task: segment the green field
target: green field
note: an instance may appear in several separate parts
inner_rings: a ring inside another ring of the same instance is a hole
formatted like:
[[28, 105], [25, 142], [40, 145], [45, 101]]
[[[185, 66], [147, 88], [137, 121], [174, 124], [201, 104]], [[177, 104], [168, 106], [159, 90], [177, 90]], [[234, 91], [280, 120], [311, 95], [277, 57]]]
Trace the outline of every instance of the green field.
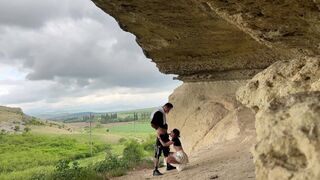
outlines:
[[110, 112], [84, 112], [69, 114], [63, 114], [59, 115], [59, 114], [49, 116], [48, 118], [53, 120], [67, 123], [80, 122], [85, 122], [89, 121], [96, 122], [100, 122], [104, 124], [117, 122], [121, 122], [142, 121], [149, 121], [151, 113], [153, 112], [155, 108], [146, 108], [142, 109], [137, 109], [124, 111]]
[[133, 139], [142, 144], [143, 149], [142, 153], [143, 157], [147, 157], [151, 156], [152, 144], [146, 142], [154, 138], [150, 136], [153, 131], [148, 122], [140, 122], [130, 123], [123, 123], [103, 125], [93, 124], [91, 138], [93, 143], [91, 156], [90, 149], [90, 131], [87, 123], [79, 124], [68, 124], [63, 128], [44, 126], [32, 126], [30, 132], [22, 134], [4, 134], [0, 135], [0, 179], [30, 179], [38, 174], [49, 174], [53, 172], [59, 160], [69, 160], [78, 162], [80, 167], [84, 167], [104, 160], [106, 156], [106, 149], [111, 148], [111, 152], [116, 156], [121, 156], [123, 151], [128, 144], [128, 139]]

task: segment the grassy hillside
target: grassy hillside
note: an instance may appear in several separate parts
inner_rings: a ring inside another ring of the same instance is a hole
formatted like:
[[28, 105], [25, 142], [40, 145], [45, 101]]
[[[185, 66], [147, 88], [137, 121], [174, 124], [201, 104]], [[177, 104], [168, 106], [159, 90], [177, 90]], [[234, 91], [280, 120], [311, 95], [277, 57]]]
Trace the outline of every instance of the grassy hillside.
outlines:
[[29, 127], [27, 126], [32, 125], [40, 125], [45, 123], [39, 119], [27, 115], [23, 113], [23, 111], [19, 108], [14, 108], [2, 106], [0, 106], [0, 133], [13, 132], [19, 132], [28, 131]]
[[[42, 125], [30, 125], [30, 131], [22, 133], [10, 133], [0, 134], [0, 179], [35, 179], [55, 173], [57, 165], [62, 160], [77, 162], [80, 167], [97, 167], [93, 164], [102, 163], [98, 167], [103, 169], [105, 163], [110, 163], [105, 161], [106, 155], [106, 150], [110, 149], [115, 158], [123, 156], [123, 152], [128, 145], [129, 139], [133, 139], [141, 144], [142, 152], [142, 157], [148, 158], [152, 156], [153, 144], [155, 137], [151, 137], [153, 131], [148, 122], [136, 122], [116, 123], [108, 124], [92, 123], [91, 136], [93, 147], [91, 156], [90, 139], [90, 134], [89, 123], [82, 122], [80, 123], [72, 123], [55, 125], [50, 125], [50, 123], [46, 123]], [[122, 174], [125, 172], [122, 168], [118, 175]], [[125, 167], [128, 165], [121, 165]]]
[[27, 117], [25, 116], [20, 108], [13, 108], [2, 106], [0, 106], [0, 123], [5, 122], [10, 122], [21, 121]]

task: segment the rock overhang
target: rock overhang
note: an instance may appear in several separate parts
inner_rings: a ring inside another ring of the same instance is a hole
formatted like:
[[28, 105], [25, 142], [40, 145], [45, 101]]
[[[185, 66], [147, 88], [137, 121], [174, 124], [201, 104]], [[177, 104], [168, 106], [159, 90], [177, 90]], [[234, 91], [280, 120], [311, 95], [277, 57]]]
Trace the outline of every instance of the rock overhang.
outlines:
[[171, 1], [149, 0], [92, 0], [96, 5], [116, 19], [123, 30], [133, 33], [136, 37], [136, 41], [142, 48], [146, 56], [154, 61], [161, 72], [167, 74], [177, 74], [179, 79], [185, 81], [202, 81], [248, 79], [275, 62], [281, 60], [285, 60], [300, 56], [311, 56], [320, 54], [320, 3], [315, 0], [274, 1], [234, 0], [181, 0]]

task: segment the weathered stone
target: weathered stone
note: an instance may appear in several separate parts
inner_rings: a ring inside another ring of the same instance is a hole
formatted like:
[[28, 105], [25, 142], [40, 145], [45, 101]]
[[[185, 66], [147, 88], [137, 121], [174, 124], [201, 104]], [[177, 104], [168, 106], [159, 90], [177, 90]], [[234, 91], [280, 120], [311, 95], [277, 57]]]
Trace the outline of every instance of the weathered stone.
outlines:
[[239, 101], [257, 111], [258, 110], [266, 107], [273, 99], [292, 94], [299, 92], [320, 91], [320, 58], [303, 58], [301, 59], [296, 59], [289, 61], [280, 61], [275, 63], [269, 67], [265, 70], [258, 74], [247, 83], [246, 86], [240, 88], [237, 93], [237, 97]]
[[[246, 79], [251, 77], [255, 74], [274, 62], [279, 60], [288, 59], [292, 54], [288, 53], [278, 52], [278, 49], [271, 49], [263, 43], [259, 42], [246, 32], [241, 29], [236, 25], [227, 21], [224, 16], [222, 17], [217, 9], [221, 10], [224, 8], [213, 8], [214, 1], [205, 1], [181, 0], [171, 1], [149, 0], [92, 0], [96, 5], [115, 18], [123, 29], [132, 33], [137, 36], [137, 41], [144, 51], [146, 55], [154, 61], [161, 72], [171, 74], [178, 74], [180, 79], [186, 81], [195, 81], [227, 79]], [[201, 75], [199, 80], [197, 74]], [[235, 3], [243, 4], [240, 1]]]
[[218, 15], [247, 33], [253, 38], [259, 42], [273, 49], [278, 49], [283, 54], [288, 54], [296, 56], [314, 56], [320, 54], [320, 0], [280, 0], [276, 1], [260, 0], [203, 0], [211, 10], [215, 11]]
[[[136, 35], [137, 41], [146, 55], [154, 61], [161, 72], [169, 74], [177, 74], [179, 79], [189, 83], [185, 83], [174, 92], [169, 99], [176, 105], [169, 118], [170, 128], [179, 127], [182, 133], [182, 140], [187, 152], [218, 142], [228, 140], [253, 129], [252, 113], [241, 105], [235, 100], [235, 91], [244, 82], [234, 81], [218, 81], [216, 80], [231, 80], [248, 79], [258, 74], [237, 92], [237, 99], [256, 111], [258, 142], [254, 150], [256, 167], [256, 175], [259, 180], [306, 179], [320, 179], [320, 175], [319, 109], [319, 93], [307, 93], [314, 91], [320, 91], [320, 53], [320, 0], [280, 0], [276, 1], [258, 0], [181, 0], [171, 1], [149, 0], [93, 0], [96, 5], [115, 18], [123, 29]], [[212, 83], [198, 81], [216, 81]]]
[[307, 55], [312, 56], [320, 54], [320, 2], [316, 0], [285, 0], [279, 1], [231, 0], [178, 0], [172, 1], [150, 0], [92, 0], [96, 5], [115, 18], [123, 29], [136, 35], [137, 41], [144, 51], [146, 55], [154, 61], [161, 72], [171, 74], [179, 74], [178, 79], [185, 81], [202, 81], [236, 79], [247, 79], [277, 61], [290, 59]]
[[176, 89], [169, 99], [174, 105], [173, 109], [169, 114], [168, 121], [169, 129], [178, 128], [181, 132], [181, 139], [186, 152], [190, 153], [207, 146], [209, 146], [215, 143], [220, 143], [237, 137], [242, 134], [250, 133], [251, 135], [254, 134], [254, 115], [252, 111], [239, 103], [235, 98], [235, 93], [238, 88], [246, 83], [246, 81], [218, 81], [214, 82], [185, 83]]
[[320, 91], [306, 93], [304, 92], [286, 96], [272, 101], [267, 109], [257, 112], [256, 119], [257, 143], [254, 149], [254, 154], [256, 169], [256, 176], [257, 180], [313, 180], [320, 179], [320, 105]]

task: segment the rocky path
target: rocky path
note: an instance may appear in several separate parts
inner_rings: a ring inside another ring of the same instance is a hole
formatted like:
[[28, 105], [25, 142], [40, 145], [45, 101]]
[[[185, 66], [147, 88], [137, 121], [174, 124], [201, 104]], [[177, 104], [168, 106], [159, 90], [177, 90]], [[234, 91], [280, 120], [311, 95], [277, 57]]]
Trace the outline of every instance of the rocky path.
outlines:
[[163, 168], [159, 170], [165, 174], [162, 176], [156, 177], [152, 177], [152, 169], [146, 169], [138, 171], [129, 172], [128, 175], [116, 178], [114, 179], [121, 180], [126, 180], [130, 179], [134, 180], [151, 179], [164, 179], [199, 180], [213, 179], [222, 180], [255, 180], [254, 170], [254, 166], [252, 156], [250, 152], [249, 152], [254, 142], [253, 134], [252, 136], [240, 137], [231, 141], [227, 142], [223, 144], [215, 144], [214, 146], [199, 150], [190, 157], [190, 163], [185, 170], [179, 173], [175, 171], [166, 172]]

